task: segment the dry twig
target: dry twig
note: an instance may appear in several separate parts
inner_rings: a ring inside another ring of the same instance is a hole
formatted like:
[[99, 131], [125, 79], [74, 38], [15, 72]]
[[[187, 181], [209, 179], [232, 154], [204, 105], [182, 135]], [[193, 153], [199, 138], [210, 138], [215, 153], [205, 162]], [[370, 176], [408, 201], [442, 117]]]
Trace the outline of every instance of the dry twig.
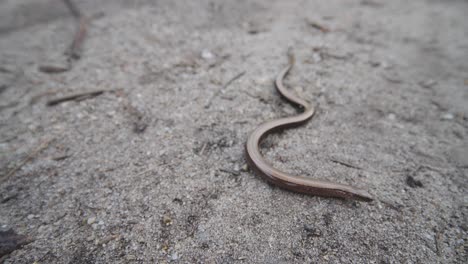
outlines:
[[326, 33], [330, 32], [330, 29], [327, 27], [318, 23], [307, 19], [306, 21], [308, 25], [322, 32], [322, 33]]
[[63, 0], [65, 4], [78, 22], [78, 28], [75, 34], [72, 42], [69, 49], [65, 52], [68, 57], [69, 63], [70, 63], [72, 59], [79, 59], [81, 55], [81, 47], [86, 35], [87, 30], [88, 18], [82, 14], [82, 13], [72, 0]]
[[339, 164], [343, 166], [356, 169], [361, 170], [362, 170], [362, 168], [358, 166], [353, 165], [336, 159], [331, 158], [333, 159], [331, 159], [329, 160], [335, 163]]
[[53, 65], [39, 65], [39, 71], [50, 74], [61, 73], [68, 71], [72, 68], [72, 64], [73, 60], [78, 60], [81, 56], [81, 48], [85, 39], [87, 31], [87, 26], [90, 19], [82, 14], [82, 13], [74, 3], [72, 0], [63, 0], [64, 3], [70, 11], [73, 16], [78, 22], [78, 26], [70, 46], [65, 52], [67, 59], [66, 65], [59, 65], [61, 66]]
[[224, 84], [221, 89], [220, 89], [211, 97], [207, 103], [204, 108], [208, 108], [210, 107], [213, 100], [222, 92], [232, 83], [236, 80], [242, 77], [242, 76], [247, 72], [243, 71], [236, 75]]
[[94, 90], [82, 92], [79, 92], [71, 94], [61, 97], [52, 99], [47, 102], [47, 106], [53, 106], [67, 101], [76, 100], [86, 99], [97, 96], [105, 92], [111, 90], [97, 89], [99, 90]]
[[80, 59], [81, 55], [81, 48], [83, 43], [86, 36], [88, 20], [86, 17], [80, 17], [79, 20], [78, 29], [74, 36], [72, 43], [69, 48], [66, 52], [69, 61], [73, 60], [77, 60]]

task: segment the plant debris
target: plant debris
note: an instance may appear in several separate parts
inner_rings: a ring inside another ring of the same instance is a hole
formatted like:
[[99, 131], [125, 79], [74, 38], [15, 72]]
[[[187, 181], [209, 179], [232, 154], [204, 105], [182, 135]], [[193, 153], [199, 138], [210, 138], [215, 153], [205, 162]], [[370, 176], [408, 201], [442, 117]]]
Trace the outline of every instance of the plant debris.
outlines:
[[224, 84], [221, 89], [218, 90], [209, 100], [205, 106], [205, 110], [206, 109], [210, 107], [213, 100], [221, 93], [232, 83], [236, 80], [242, 77], [246, 72], [244, 71], [242, 72], [241, 72], [236, 75]]
[[330, 32], [330, 29], [327, 27], [317, 22], [313, 21], [307, 19], [306, 21], [308, 25], [322, 32], [322, 33], [326, 33]]
[[67, 101], [88, 99], [100, 95], [109, 90], [97, 89], [99, 90], [93, 90], [89, 91], [79, 92], [71, 94], [65, 96], [52, 99], [47, 102], [47, 106], [53, 106]]
[[413, 177], [409, 175], [406, 180], [407, 185], [411, 187], [411, 188], [422, 187], [423, 187], [423, 185], [421, 181], [417, 180]]

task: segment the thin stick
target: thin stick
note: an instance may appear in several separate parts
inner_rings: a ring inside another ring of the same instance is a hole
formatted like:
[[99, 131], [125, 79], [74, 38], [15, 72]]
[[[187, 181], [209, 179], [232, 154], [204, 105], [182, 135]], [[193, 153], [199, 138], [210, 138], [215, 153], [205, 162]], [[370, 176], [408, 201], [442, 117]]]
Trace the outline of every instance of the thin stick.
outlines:
[[307, 18], [306, 22], [307, 20], [308, 25], [322, 32], [322, 33], [326, 33], [330, 32], [330, 29], [329, 28], [318, 23], [314, 21], [308, 20]]
[[329, 160], [333, 162], [349, 168], [353, 168], [355, 169], [362, 170], [362, 168], [361, 167], [350, 164], [336, 159], [331, 159]]
[[50, 139], [43, 142], [25, 158], [16, 166], [5, 175], [0, 178], [0, 183], [3, 182], [9, 178], [17, 171], [28, 162], [34, 158], [36, 156], [42, 151], [48, 147], [49, 145], [54, 139]]
[[66, 65], [40, 65], [38, 69], [42, 72], [50, 74], [56, 74], [65, 72], [71, 70], [73, 61], [80, 59], [82, 46], [87, 32], [87, 27], [89, 20], [86, 16], [85, 17], [72, 0], [62, 0], [69, 10], [72, 15], [78, 23], [78, 27], [73, 37], [73, 39], [69, 47], [65, 52], [66, 58]]
[[66, 53], [69, 57], [69, 59], [73, 59], [78, 60], [81, 56], [81, 48], [83, 43], [86, 36], [87, 30], [88, 19], [84, 17], [79, 18], [79, 23], [77, 32], [76, 32], [74, 37], [72, 43]]
[[435, 235], [435, 240], [436, 252], [439, 257], [443, 256], [442, 255], [442, 246], [441, 242], [443, 234], [443, 230], [438, 230]]
[[97, 96], [109, 90], [108, 90], [98, 89], [100, 90], [95, 90], [75, 93], [61, 97], [49, 100], [47, 103], [47, 106], [52, 106], [68, 101], [74, 100], [78, 100], [82, 98], [89, 98]]
[[70, 70], [70, 63], [66, 63], [68, 64], [64, 66], [48, 65], [40, 65], [38, 69], [42, 72], [45, 73], [53, 74], [66, 72], [66, 71]]
[[207, 145], [207, 143], [204, 143], [204, 144], [198, 154], [198, 155], [202, 155]]
[[87, 29], [88, 19], [79, 9], [72, 0], [63, 0], [64, 3], [70, 11], [71, 13], [78, 22], [78, 28], [75, 34], [72, 42], [69, 48], [66, 52], [69, 58], [69, 60], [74, 59], [79, 59], [81, 55], [81, 47], [83, 43], [86, 36]]
[[247, 71], [243, 71], [236, 75], [223, 85], [222, 88], [217, 91], [210, 99], [205, 106], [205, 108], [209, 108], [211, 105], [211, 104], [215, 97], [217, 97], [220, 93], [236, 80], [243, 76], [246, 72]]

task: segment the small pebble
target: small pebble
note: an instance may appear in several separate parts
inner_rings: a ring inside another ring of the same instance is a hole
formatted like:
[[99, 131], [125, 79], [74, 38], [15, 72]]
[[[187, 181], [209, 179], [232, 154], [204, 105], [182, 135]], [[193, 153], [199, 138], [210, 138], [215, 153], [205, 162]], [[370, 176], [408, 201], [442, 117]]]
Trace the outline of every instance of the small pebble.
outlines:
[[442, 121], [443, 120], [453, 120], [455, 116], [453, 116], [455, 115], [451, 113], [447, 113], [441, 116]]
[[433, 240], [434, 240], [434, 235], [433, 234], [425, 233], [423, 235], [426, 239], [430, 241]]
[[245, 163], [242, 167], [242, 171], [246, 172], [247, 170], [248, 172], [248, 165], [246, 164]]
[[36, 216], [33, 214], [31, 214], [27, 216], [27, 219], [31, 220], [35, 218]]
[[111, 118], [115, 116], [116, 115], [116, 111], [108, 111], [106, 114], [107, 116]]
[[407, 185], [411, 187], [411, 188], [422, 187], [423, 187], [423, 183], [419, 180], [418, 180], [413, 177], [409, 175], [408, 174], [406, 181]]
[[165, 226], [169, 226], [172, 225], [172, 220], [169, 216], [165, 215], [164, 215], [162, 219], [162, 221]]
[[304, 87], [300, 86], [296, 86], [294, 87], [294, 91], [295, 91], [300, 94], [303, 94], [304, 92]]
[[200, 54], [201, 58], [203, 58], [205, 60], [213, 60], [215, 57], [215, 55], [210, 51], [206, 49], [205, 49], [201, 52], [201, 56]]
[[171, 260], [176, 261], [174, 260], [178, 260], [178, 254], [177, 253], [173, 253], [171, 256]]
[[271, 78], [267, 76], [262, 76], [257, 78], [253, 81], [258, 85], [267, 85], [272, 83], [273, 82]]
[[91, 217], [87, 219], [87, 224], [90, 225], [91, 225], [96, 222], [96, 217]]

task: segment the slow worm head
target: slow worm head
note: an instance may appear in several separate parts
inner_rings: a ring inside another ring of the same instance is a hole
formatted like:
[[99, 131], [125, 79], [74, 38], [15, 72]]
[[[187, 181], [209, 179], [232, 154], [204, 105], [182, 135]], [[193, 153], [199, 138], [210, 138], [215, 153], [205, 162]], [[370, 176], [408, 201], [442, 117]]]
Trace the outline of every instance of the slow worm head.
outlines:
[[293, 116], [274, 120], [263, 123], [252, 132], [248, 138], [246, 145], [246, 159], [251, 169], [257, 174], [273, 184], [292, 191], [314, 195], [328, 197], [333, 197], [366, 201], [373, 201], [372, 197], [366, 190], [342, 184], [321, 180], [317, 180], [306, 177], [290, 175], [275, 168], [266, 161], [261, 154], [259, 149], [259, 145], [262, 139], [266, 137], [269, 133], [287, 128], [299, 126], [305, 123], [313, 117], [315, 110], [306, 100], [298, 97], [289, 90], [284, 87], [283, 80], [295, 63], [294, 57], [290, 54], [289, 59], [289, 63], [278, 75], [275, 82], [276, 87], [281, 96], [297, 107], [303, 110], [300, 114]]

